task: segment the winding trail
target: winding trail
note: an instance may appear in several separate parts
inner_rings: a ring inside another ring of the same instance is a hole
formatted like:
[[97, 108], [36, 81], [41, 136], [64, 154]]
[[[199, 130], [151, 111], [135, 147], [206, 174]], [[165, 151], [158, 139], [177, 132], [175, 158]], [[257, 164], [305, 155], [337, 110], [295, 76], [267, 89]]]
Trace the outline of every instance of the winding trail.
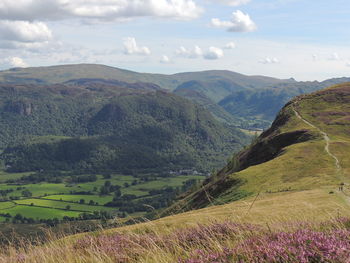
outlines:
[[326, 143], [325, 148], [326, 153], [332, 158], [334, 159], [337, 172], [341, 172], [342, 168], [339, 160], [330, 150], [330, 140], [331, 142], [329, 135], [318, 127], [308, 121], [302, 117], [298, 111], [296, 110], [294, 106], [295, 106], [296, 102], [292, 105], [292, 108], [296, 116], [305, 123], [311, 127], [319, 131], [322, 135]]
[[[329, 135], [318, 127], [313, 124], [302, 117], [300, 113], [295, 109], [295, 104], [298, 102], [293, 102], [295, 103], [291, 106], [296, 116], [305, 123], [309, 126], [319, 131], [319, 132], [323, 137], [326, 143], [325, 148], [326, 153], [332, 158], [335, 160], [335, 166], [338, 176], [340, 176], [341, 178], [343, 168], [342, 167], [339, 160], [330, 150], [330, 140], [331, 142]], [[338, 190], [346, 197], [345, 199], [349, 205], [350, 203], [350, 196], [346, 191], [346, 187], [347, 187], [349, 191], [349, 184], [345, 183], [342, 182], [341, 185], [345, 186], [345, 189], [342, 188]]]

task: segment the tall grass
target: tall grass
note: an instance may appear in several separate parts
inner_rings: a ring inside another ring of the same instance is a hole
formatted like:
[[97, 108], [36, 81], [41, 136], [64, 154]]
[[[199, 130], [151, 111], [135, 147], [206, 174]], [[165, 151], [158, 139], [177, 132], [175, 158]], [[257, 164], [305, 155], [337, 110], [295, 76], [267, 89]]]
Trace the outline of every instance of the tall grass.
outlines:
[[293, 263], [298, 262], [305, 263], [309, 262], [350, 263], [350, 218], [338, 218], [331, 221], [320, 223], [284, 223], [267, 226], [248, 224], [240, 224], [228, 221], [219, 223], [215, 222], [190, 228], [176, 230], [171, 233], [164, 233], [148, 228], [142, 232], [110, 233], [103, 231], [97, 233], [57, 240], [54, 238], [43, 246], [37, 246], [24, 243], [17, 249], [10, 245], [0, 251], [0, 263], [19, 263], [63, 262], [67, 263], [84, 262], [105, 262], [109, 263], [140, 262], [153, 262], [161, 263], [166, 262], [191, 263], [248, 262], [261, 263], [268, 262]]

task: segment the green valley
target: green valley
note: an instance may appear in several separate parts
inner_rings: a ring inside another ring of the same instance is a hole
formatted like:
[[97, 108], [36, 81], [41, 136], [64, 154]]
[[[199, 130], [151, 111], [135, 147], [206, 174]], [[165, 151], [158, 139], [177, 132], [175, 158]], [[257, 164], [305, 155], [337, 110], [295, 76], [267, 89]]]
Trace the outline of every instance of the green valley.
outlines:
[[166, 177], [160, 177], [154, 174], [145, 174], [124, 176], [119, 174], [97, 175], [94, 182], [78, 182], [72, 183], [71, 176], [65, 175], [61, 176], [62, 183], [48, 183], [44, 182], [36, 183], [26, 183], [25, 178], [29, 175], [26, 173], [16, 180], [4, 181], [0, 186], [0, 215], [1, 221], [13, 222], [40, 223], [46, 222], [51, 224], [52, 219], [59, 221], [66, 221], [88, 219], [113, 218], [117, 216], [122, 218], [135, 216], [138, 217], [145, 215], [155, 209], [160, 209], [170, 205], [175, 196], [194, 187], [204, 180], [205, 175], [169, 175]]

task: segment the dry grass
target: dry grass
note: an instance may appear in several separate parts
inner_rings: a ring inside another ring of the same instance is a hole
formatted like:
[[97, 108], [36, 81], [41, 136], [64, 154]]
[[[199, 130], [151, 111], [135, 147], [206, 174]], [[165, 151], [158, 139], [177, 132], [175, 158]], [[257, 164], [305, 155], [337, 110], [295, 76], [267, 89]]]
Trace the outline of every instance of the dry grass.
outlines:
[[[342, 201], [342, 196], [337, 194], [331, 195], [322, 190], [293, 193], [263, 195], [256, 200], [252, 206], [253, 199], [226, 205], [213, 207], [164, 218], [157, 221], [89, 234], [82, 234], [57, 241], [54, 239], [43, 246], [32, 246], [24, 243], [19, 250], [10, 247], [0, 252], [0, 263], [56, 263], [60, 262], [71, 263], [127, 262], [164, 263], [182, 262], [186, 263], [221, 262], [235, 262], [232, 256], [239, 254], [250, 258], [252, 251], [242, 250], [242, 245], [246, 241], [251, 239], [260, 243], [263, 249], [265, 249], [265, 245], [261, 243], [272, 236], [281, 232], [292, 233], [307, 230], [327, 231], [328, 228], [345, 231], [339, 220], [340, 215], [350, 215], [348, 203]], [[327, 227], [322, 227], [322, 221], [327, 221]], [[326, 206], [334, 201], [334, 207]], [[237, 247], [241, 247], [240, 251], [232, 250]], [[219, 257], [215, 262], [211, 257]], [[266, 243], [267, 250], [272, 248]], [[261, 263], [271, 261], [256, 261]], [[247, 260], [241, 262], [254, 262]], [[247, 224], [248, 221], [255, 224]]]

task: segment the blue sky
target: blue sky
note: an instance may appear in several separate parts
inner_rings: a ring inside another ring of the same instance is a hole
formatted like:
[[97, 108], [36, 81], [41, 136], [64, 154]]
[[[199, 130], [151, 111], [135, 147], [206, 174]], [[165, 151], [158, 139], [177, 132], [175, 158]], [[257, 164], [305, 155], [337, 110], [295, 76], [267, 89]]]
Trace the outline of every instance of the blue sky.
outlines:
[[78, 63], [98, 63], [143, 72], [172, 73], [213, 69], [226, 69], [250, 75], [264, 75], [282, 78], [294, 77], [299, 80], [319, 80], [350, 75], [350, 2], [343, 0], [325, 1], [297, 0], [67, 0], [0, 0], [0, 69], [21, 66], [42, 66]]

